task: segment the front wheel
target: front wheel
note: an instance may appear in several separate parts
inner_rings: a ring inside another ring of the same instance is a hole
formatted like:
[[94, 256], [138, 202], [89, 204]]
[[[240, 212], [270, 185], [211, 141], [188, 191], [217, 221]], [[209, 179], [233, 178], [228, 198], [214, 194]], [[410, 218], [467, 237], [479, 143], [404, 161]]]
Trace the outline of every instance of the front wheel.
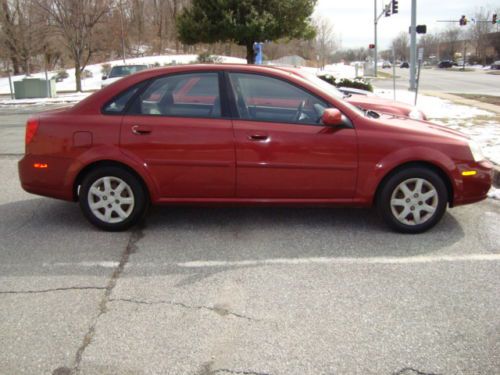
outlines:
[[445, 212], [448, 199], [448, 195], [446, 187], [441, 177], [436, 173], [430, 169], [419, 167], [412, 167], [398, 172], [391, 176], [383, 185], [377, 198], [377, 208], [379, 213], [388, 225], [399, 232], [408, 233], [421, 233], [431, 228], [439, 222]]
[[92, 171], [83, 179], [79, 194], [79, 200], [80, 206], [85, 216], [92, 224], [101, 229], [109, 231], [119, 231], [128, 229], [142, 219], [146, 212], [148, 205], [148, 201], [147, 196], [141, 183], [136, 176], [122, 168], [111, 166], [109, 167], [103, 167]]

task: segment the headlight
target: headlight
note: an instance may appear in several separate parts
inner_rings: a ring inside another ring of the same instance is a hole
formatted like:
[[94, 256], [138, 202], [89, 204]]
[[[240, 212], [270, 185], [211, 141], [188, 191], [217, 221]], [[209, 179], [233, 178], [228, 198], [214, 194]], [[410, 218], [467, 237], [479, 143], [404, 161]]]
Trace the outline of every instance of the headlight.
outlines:
[[469, 147], [474, 160], [476, 162], [482, 161], [485, 158], [482, 151], [480, 146], [477, 142], [473, 141], [469, 141]]
[[423, 114], [419, 109], [415, 108], [409, 113], [409, 116], [411, 119], [422, 120], [424, 119], [424, 115]]

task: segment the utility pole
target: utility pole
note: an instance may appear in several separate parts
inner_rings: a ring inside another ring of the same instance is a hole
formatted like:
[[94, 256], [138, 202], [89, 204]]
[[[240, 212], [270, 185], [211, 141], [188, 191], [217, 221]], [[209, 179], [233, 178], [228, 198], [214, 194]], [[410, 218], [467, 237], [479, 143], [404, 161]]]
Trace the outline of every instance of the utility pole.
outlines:
[[410, 29], [411, 33], [410, 42], [410, 84], [409, 91], [416, 91], [416, 52], [416, 13], [417, 7], [416, 0], [411, 0], [411, 25]]

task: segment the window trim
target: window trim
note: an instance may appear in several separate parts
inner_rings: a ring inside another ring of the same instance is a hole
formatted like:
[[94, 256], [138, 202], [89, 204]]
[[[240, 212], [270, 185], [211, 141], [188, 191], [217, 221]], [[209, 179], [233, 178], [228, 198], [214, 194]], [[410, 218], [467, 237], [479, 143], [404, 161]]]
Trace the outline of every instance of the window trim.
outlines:
[[[308, 89], [292, 81], [285, 78], [273, 75], [266, 72], [252, 72], [236, 69], [229, 69], [224, 71], [227, 85], [227, 89], [230, 93], [231, 114], [233, 120], [253, 122], [260, 122], [280, 124], [295, 125], [329, 127], [321, 123], [311, 123], [287, 122], [272, 120], [258, 120], [241, 118], [237, 110], [235, 94], [230, 77], [230, 73], [253, 75], [276, 79], [289, 84], [305, 92], [327, 104], [329, 108], [338, 108], [334, 106], [330, 100], [327, 100], [323, 97], [312, 92]], [[352, 121], [343, 111], [342, 114], [346, 120], [346, 124], [341, 127], [343, 128], [350, 128], [355, 129]]]

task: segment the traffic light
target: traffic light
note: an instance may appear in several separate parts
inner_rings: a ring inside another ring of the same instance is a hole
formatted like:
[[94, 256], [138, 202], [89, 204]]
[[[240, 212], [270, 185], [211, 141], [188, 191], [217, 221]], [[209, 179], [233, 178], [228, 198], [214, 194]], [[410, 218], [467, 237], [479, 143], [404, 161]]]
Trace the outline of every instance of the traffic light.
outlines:
[[497, 14], [493, 14], [492, 19], [492, 23], [495, 24], [497, 23]]
[[397, 14], [398, 12], [398, 0], [392, 0], [392, 14]]
[[389, 17], [391, 14], [391, 8], [390, 4], [386, 4], [388, 5], [385, 5], [385, 11], [384, 9], [385, 15], [385, 17]]
[[426, 25], [417, 25], [416, 28], [416, 33], [419, 34], [426, 34], [427, 29]]
[[462, 15], [462, 16], [459, 21], [459, 25], [462, 26], [466, 26], [467, 24], [467, 19], [465, 15]]

